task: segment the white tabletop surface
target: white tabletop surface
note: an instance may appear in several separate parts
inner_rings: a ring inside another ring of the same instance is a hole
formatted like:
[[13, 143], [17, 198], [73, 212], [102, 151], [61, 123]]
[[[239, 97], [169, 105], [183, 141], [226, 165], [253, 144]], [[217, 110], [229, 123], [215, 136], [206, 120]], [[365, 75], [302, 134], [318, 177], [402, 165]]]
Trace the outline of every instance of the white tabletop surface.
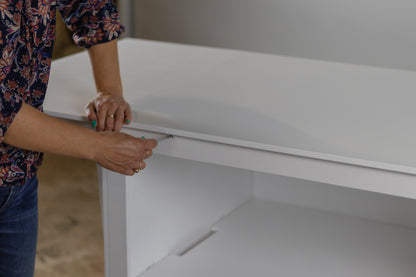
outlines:
[[[134, 122], [129, 128], [141, 129], [259, 149], [409, 173], [416, 174], [416, 131], [414, 125], [416, 117], [416, 72], [369, 67], [239, 51], [124, 38], [119, 43], [120, 60], [125, 96], [134, 111]], [[83, 106], [96, 94], [87, 52], [53, 61], [50, 83], [45, 104], [45, 112], [66, 119], [85, 120]]]

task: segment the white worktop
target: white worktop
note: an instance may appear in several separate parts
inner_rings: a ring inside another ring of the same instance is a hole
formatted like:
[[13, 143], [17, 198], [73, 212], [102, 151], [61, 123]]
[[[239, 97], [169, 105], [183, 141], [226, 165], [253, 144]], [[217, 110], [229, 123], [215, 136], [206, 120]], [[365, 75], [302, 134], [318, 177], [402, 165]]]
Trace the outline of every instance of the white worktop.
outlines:
[[[416, 117], [416, 72], [377, 68], [237, 51], [124, 38], [119, 44], [120, 59], [125, 95], [135, 113], [133, 123], [122, 129], [132, 135], [152, 137], [168, 134], [175, 138], [159, 143], [145, 171], [133, 176], [124, 176], [99, 167], [106, 259], [106, 276], [138, 277], [251, 276], [347, 276], [414, 277], [415, 267], [415, 201], [416, 149], [414, 145], [416, 134], [413, 122]], [[54, 61], [44, 111], [60, 118], [87, 123], [82, 107], [96, 95], [87, 52]]]
[[[118, 42], [125, 97], [131, 105], [135, 115], [133, 122], [128, 128], [133, 128], [246, 147], [407, 173], [416, 174], [416, 130], [413, 126], [416, 115], [416, 72], [377, 68], [231, 50], [192, 46], [135, 39], [125, 39]], [[45, 104], [45, 112], [67, 119], [85, 120], [83, 106], [96, 94], [87, 52], [62, 59], [71, 59], [71, 66], [59, 60], [52, 63], [51, 79]]]

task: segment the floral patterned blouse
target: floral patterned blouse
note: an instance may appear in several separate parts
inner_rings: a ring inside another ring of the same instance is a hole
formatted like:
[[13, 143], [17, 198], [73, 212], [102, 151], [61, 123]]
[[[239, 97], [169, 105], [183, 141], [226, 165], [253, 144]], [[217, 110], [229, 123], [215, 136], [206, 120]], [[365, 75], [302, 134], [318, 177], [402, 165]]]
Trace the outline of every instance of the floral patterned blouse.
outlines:
[[6, 186], [23, 185], [26, 181], [34, 176], [41, 163], [43, 155], [42, 153], [24, 150], [8, 145], [2, 141], [5, 133], [19, 111], [23, 103], [27, 103], [41, 111], [47, 87], [51, 62], [52, 50], [55, 34], [56, 10], [60, 11], [68, 27], [73, 33], [73, 39], [79, 46], [88, 48], [95, 44], [109, 41], [120, 36], [124, 29], [119, 22], [119, 16], [112, 0], [0, 0], [0, 45], [1, 49], [0, 66], [0, 102], [1, 106], [0, 119], [0, 146], [1, 152], [0, 175], [0, 186]]

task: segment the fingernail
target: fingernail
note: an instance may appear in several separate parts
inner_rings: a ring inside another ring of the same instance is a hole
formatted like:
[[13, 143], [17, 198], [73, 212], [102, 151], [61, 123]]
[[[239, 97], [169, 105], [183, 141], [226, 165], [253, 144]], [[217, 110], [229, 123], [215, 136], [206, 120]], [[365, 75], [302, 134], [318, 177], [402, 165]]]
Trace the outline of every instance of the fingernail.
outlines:
[[90, 123], [93, 125], [91, 126], [95, 128], [97, 124], [97, 122], [98, 121], [94, 120]]
[[127, 119], [126, 121], [128, 125], [130, 122], [131, 121]]

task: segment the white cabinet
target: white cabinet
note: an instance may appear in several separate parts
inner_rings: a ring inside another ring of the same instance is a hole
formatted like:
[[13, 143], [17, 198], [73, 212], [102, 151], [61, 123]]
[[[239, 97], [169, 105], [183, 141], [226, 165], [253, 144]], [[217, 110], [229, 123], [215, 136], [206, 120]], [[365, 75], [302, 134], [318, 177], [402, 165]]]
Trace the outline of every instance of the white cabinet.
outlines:
[[[158, 138], [171, 134], [173, 138], [160, 142], [145, 171], [128, 178], [99, 167], [105, 242], [107, 277], [280, 276], [342, 276], [413, 277], [416, 271], [416, 159], [414, 118], [416, 98], [416, 72], [351, 65], [219, 49], [130, 39], [118, 43], [125, 95], [135, 112], [133, 123], [122, 130], [133, 135]], [[45, 107], [46, 113], [85, 124], [82, 108], [94, 94], [94, 85], [86, 52], [54, 62]]]

